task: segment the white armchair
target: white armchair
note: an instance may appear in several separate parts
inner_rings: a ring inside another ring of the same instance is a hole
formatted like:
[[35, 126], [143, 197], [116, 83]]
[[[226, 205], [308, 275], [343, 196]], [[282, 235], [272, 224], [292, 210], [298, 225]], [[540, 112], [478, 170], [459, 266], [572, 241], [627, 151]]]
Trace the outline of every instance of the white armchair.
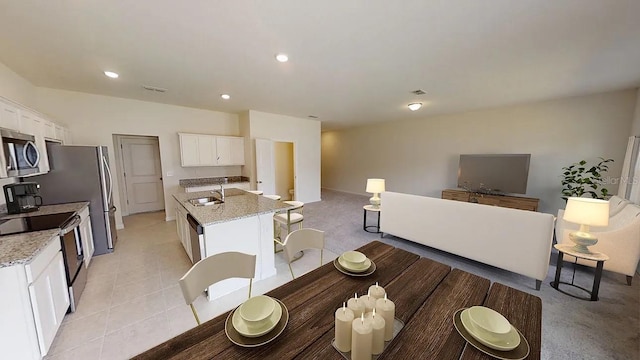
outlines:
[[[598, 243], [588, 248], [592, 250], [604, 253], [611, 258], [604, 263], [604, 269], [610, 271], [626, 275], [627, 282], [630, 286], [640, 260], [640, 206], [628, 202], [624, 200], [620, 202], [616, 201], [610, 205], [610, 214], [613, 213], [609, 220], [609, 225], [605, 227], [592, 227], [590, 232], [598, 238]], [[574, 244], [569, 238], [569, 233], [579, 229], [579, 225], [572, 223], [563, 220], [564, 210], [560, 209], [558, 213], [556, 225], [556, 238], [558, 243], [565, 244]], [[579, 259], [577, 263], [593, 267], [596, 264], [592, 261], [584, 261]], [[571, 258], [568, 254], [564, 256]]]

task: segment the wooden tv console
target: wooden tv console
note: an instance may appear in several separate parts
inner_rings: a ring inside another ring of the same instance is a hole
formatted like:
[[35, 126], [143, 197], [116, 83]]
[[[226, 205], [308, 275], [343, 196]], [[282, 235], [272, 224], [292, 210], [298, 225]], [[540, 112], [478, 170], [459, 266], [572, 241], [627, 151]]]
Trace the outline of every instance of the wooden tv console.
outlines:
[[454, 200], [459, 201], [476, 203], [524, 210], [534, 211], [538, 211], [539, 199], [533, 198], [505, 195], [494, 195], [471, 192], [465, 190], [451, 189], [442, 190], [442, 199]]

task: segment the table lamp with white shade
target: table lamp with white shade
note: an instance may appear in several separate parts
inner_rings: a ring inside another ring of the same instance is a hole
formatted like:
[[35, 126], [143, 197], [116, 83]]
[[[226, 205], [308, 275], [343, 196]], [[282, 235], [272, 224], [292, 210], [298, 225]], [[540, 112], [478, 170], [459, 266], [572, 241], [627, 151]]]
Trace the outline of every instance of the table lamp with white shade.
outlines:
[[373, 193], [373, 195], [370, 199], [370, 204], [374, 207], [372, 208], [378, 209], [380, 205], [380, 199], [379, 194], [385, 191], [385, 179], [367, 179], [366, 193]]
[[607, 226], [609, 219], [609, 202], [604, 200], [578, 197], [570, 197], [568, 199], [563, 219], [567, 221], [579, 224], [580, 228], [578, 231], [569, 233], [569, 238], [576, 244], [573, 249], [578, 252], [585, 253], [591, 253], [587, 247], [596, 244], [598, 240], [597, 237], [590, 233], [590, 226]]

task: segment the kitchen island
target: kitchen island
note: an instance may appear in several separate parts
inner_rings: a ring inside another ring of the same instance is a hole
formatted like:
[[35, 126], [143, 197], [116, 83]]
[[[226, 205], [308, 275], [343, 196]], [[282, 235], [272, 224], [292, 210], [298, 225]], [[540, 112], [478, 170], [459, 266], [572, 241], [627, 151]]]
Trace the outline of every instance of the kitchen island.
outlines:
[[[238, 189], [226, 189], [223, 203], [201, 206], [195, 206], [189, 200], [208, 197], [222, 198], [218, 192], [207, 191], [173, 194], [176, 201], [177, 229], [180, 239], [193, 263], [198, 260], [197, 253], [202, 258], [225, 252], [234, 251], [257, 255], [254, 281], [258, 281], [276, 275], [273, 247], [273, 216], [275, 212], [285, 211], [294, 207], [283, 202], [274, 200]], [[249, 285], [246, 279], [227, 279], [210, 286], [208, 293], [209, 301]], [[188, 220], [189, 216], [202, 227], [203, 235], [197, 240], [193, 240], [194, 235]]]

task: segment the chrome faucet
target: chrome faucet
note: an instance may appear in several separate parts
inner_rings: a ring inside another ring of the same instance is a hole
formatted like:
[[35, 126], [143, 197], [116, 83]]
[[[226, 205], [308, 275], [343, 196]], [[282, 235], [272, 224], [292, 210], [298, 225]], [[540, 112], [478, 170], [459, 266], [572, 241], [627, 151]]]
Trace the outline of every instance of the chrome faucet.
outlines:
[[212, 193], [216, 193], [220, 194], [221, 198], [219, 199], [224, 202], [225, 200], [225, 195], [224, 188], [222, 184], [218, 184], [220, 185], [220, 190], [213, 190]]

